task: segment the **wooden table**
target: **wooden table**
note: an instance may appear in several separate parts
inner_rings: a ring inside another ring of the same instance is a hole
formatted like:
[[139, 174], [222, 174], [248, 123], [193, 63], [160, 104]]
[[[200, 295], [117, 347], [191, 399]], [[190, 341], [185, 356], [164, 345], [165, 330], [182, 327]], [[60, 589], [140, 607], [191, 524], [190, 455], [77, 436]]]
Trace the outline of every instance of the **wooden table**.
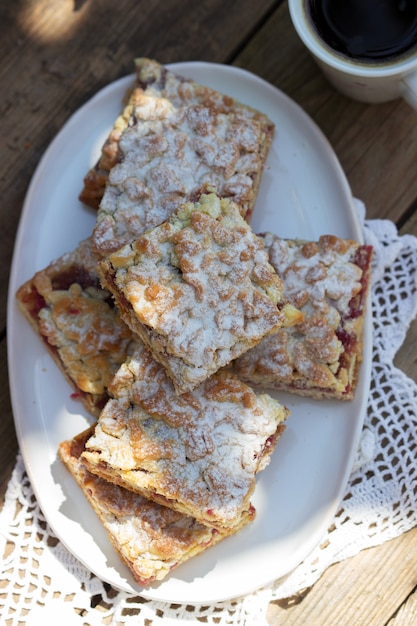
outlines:
[[[2, 417], [0, 424], [0, 497], [4, 494], [15, 459], [17, 446], [8, 391], [6, 345], [6, 308], [8, 277], [14, 238], [26, 190], [42, 153], [70, 115], [104, 85], [132, 71], [132, 61], [135, 56], [150, 56], [162, 62], [201, 60], [237, 65], [259, 75], [285, 92], [305, 109], [329, 139], [346, 173], [354, 195], [366, 201], [368, 218], [382, 217], [392, 219], [402, 232], [417, 233], [417, 113], [401, 100], [380, 105], [366, 105], [351, 101], [336, 93], [319, 72], [292, 29], [286, 3], [278, 0], [231, 0], [225, 4], [222, 0], [154, 0], [150, 2], [134, 0], [16, 0], [0, 3], [0, 127], [1, 207], [0, 214], [1, 364], [3, 373], [0, 390]], [[417, 528], [380, 547], [364, 551], [354, 558], [331, 567], [301, 601], [271, 603], [268, 615], [270, 625], [372, 625], [417, 623]], [[416, 376], [417, 321], [413, 323], [405, 346], [397, 356], [396, 364], [412, 377]]]

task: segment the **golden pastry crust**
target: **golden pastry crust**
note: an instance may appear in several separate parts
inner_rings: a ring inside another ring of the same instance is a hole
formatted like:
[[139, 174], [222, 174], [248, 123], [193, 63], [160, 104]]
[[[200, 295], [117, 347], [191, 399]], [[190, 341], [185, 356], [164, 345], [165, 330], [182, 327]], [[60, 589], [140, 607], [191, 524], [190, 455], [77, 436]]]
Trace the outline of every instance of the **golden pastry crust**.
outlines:
[[137, 79], [129, 103], [117, 121], [105, 145], [99, 162], [86, 176], [81, 198], [96, 202], [103, 191], [93, 236], [94, 244], [98, 253], [105, 255], [136, 239], [142, 232], [164, 221], [175, 208], [193, 198], [195, 193], [209, 186], [237, 203], [243, 216], [249, 221], [254, 206], [263, 170], [272, 140], [274, 125], [265, 115], [209, 88], [174, 74], [155, 61], [147, 59], [137, 59], [136, 64]]
[[135, 352], [119, 370], [110, 387], [112, 397], [101, 413], [93, 435], [88, 440], [81, 458], [86, 467], [93, 473], [191, 517], [206, 525], [222, 530], [236, 527], [251, 508], [250, 500], [255, 484], [256, 473], [266, 466], [283, 430], [288, 410], [267, 394], [257, 394], [232, 374], [223, 370], [214, 375], [194, 391], [178, 396], [164, 370], [153, 358], [148, 350], [143, 346], [137, 348]]
[[98, 209], [104, 193], [110, 170], [116, 165], [119, 159], [119, 141], [123, 132], [127, 127], [135, 105], [140, 102], [143, 90], [135, 84], [132, 88], [127, 91], [124, 99], [122, 111], [115, 121], [111, 130], [102, 147], [100, 155], [98, 160], [95, 164], [87, 173], [84, 178], [83, 187], [79, 195], [79, 200], [93, 208]]
[[74, 396], [80, 399], [91, 413], [98, 415], [108, 398], [107, 387], [117, 369], [125, 360], [129, 345], [133, 340], [131, 331], [122, 321], [109, 292], [101, 288], [97, 271], [97, 258], [91, 249], [91, 239], [86, 239], [72, 252], [67, 253], [36, 274], [18, 289], [16, 297], [20, 309], [37, 333], [42, 338], [54, 359], [75, 390]]
[[253, 519], [255, 513], [252, 509], [242, 516], [240, 523], [236, 529], [221, 532], [198, 523], [195, 519], [186, 516], [146, 499], [140, 495], [103, 479], [89, 472], [81, 462], [80, 457], [85, 448], [85, 443], [91, 433], [91, 429], [76, 436], [73, 440], [62, 442], [58, 450], [59, 456], [75, 479], [93, 508], [104, 527], [112, 544], [121, 558], [127, 565], [138, 583], [145, 586], [163, 579], [174, 569], [189, 559], [199, 554], [228, 536], [242, 528]]
[[112, 292], [123, 318], [148, 346], [156, 359], [164, 365], [179, 394], [191, 390], [212, 374], [287, 322], [287, 310], [281, 301], [282, 283], [269, 263], [261, 240], [255, 236], [233, 203], [212, 193], [202, 196], [198, 202], [185, 204], [172, 214], [166, 222], [142, 235], [133, 243], [112, 254], [98, 265], [103, 285]]
[[282, 239], [268, 232], [264, 238], [270, 261], [283, 280], [285, 297], [305, 315], [304, 320], [292, 327], [279, 329], [275, 335], [266, 337], [262, 342], [234, 362], [233, 369], [237, 375], [250, 384], [278, 389], [316, 398], [334, 398], [348, 400], [354, 396], [363, 349], [363, 331], [366, 303], [369, 286], [372, 249], [356, 242], [329, 235], [322, 236], [317, 242], [294, 241]]

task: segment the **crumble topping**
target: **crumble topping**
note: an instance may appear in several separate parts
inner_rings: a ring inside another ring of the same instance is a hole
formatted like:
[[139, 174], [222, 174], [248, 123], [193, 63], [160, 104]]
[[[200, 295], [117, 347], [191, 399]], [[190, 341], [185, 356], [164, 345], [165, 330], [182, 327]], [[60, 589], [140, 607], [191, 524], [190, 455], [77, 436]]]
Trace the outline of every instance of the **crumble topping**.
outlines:
[[[140, 59], [136, 61], [138, 86], [134, 91], [126, 111], [120, 116], [105, 146], [105, 155], [99, 169], [111, 164], [107, 186], [99, 208], [94, 235], [94, 245], [100, 254], [105, 255], [132, 241], [144, 231], [164, 221], [176, 207], [192, 199], [194, 194], [209, 186], [225, 197], [229, 197], [237, 203], [243, 216], [249, 217], [252, 210], [265, 160], [272, 139], [273, 125], [266, 116], [213, 90], [177, 76], [153, 61]], [[106, 155], [110, 155], [110, 161], [106, 163]]]
[[163, 224], [145, 233], [134, 242], [109, 256], [99, 267], [105, 285], [114, 295], [124, 319], [149, 347], [156, 358], [165, 365], [179, 392], [192, 388], [212, 373], [255, 344], [265, 335], [275, 331], [286, 322], [286, 310], [282, 303], [282, 282], [270, 264], [262, 242], [251, 230], [234, 204], [211, 193], [201, 196], [200, 202], [184, 204]]
[[275, 446], [288, 412], [283, 406], [266, 394], [257, 394], [229, 372], [222, 370], [206, 381], [195, 390], [178, 396], [164, 370], [145, 347], [140, 345], [115, 376], [110, 389], [112, 396], [101, 414], [93, 435], [87, 442], [82, 458], [90, 471], [108, 477], [120, 484], [215, 527], [233, 526], [250, 507], [249, 499], [254, 488], [256, 472], [265, 467]]
[[[317, 242], [302, 242], [282, 239], [268, 232], [263, 237], [270, 261], [283, 280], [285, 297], [304, 314], [304, 319], [292, 327], [279, 329], [275, 335], [264, 338], [260, 344], [240, 357], [234, 364], [234, 371], [245, 380], [253, 383], [320, 397], [326, 395], [348, 399], [352, 397], [358, 363], [361, 359], [363, 318], [371, 252], [356, 242], [329, 235], [322, 236]], [[357, 253], [365, 250], [367, 260], [364, 266], [358, 262]]]
[[97, 257], [92, 253], [91, 240], [87, 239], [79, 244], [74, 252], [67, 253], [44, 269], [38, 272], [18, 290], [17, 299], [21, 310], [46, 342], [54, 357], [64, 372], [80, 391], [91, 395], [93, 404], [87, 406], [90, 411], [101, 406], [101, 396], [105, 400], [108, 385], [118, 368], [125, 360], [132, 338], [132, 332], [121, 319], [119, 311], [114, 306], [109, 292], [101, 288], [97, 271]]
[[336, 327], [340, 317], [348, 311], [351, 299], [361, 290], [362, 269], [353, 262], [355, 252], [359, 244], [328, 235], [320, 237], [319, 242], [293, 243], [280, 239], [276, 236], [267, 233], [264, 240], [269, 253], [270, 262], [282, 277], [285, 283], [285, 293], [295, 306], [303, 306], [309, 317], [321, 312]]
[[47, 305], [39, 312], [39, 324], [40, 332], [52, 346], [56, 347], [65, 366], [81, 391], [96, 394], [104, 393], [117, 368], [124, 360], [132, 335], [128, 327], [123, 323], [117, 310], [108, 304], [109, 293], [97, 288], [87, 287], [84, 291], [79, 284], [75, 283], [66, 291], [43, 292]]
[[[90, 432], [86, 431], [76, 436], [73, 440], [62, 442], [59, 447], [59, 456], [80, 486], [109, 535], [111, 541], [131, 570], [136, 580], [143, 585], [162, 579], [180, 564], [218, 542], [231, 532], [221, 533], [215, 529], [202, 525], [193, 518], [151, 501], [134, 492], [130, 491], [90, 473], [79, 460]], [[241, 527], [253, 519], [253, 511], [242, 519]]]

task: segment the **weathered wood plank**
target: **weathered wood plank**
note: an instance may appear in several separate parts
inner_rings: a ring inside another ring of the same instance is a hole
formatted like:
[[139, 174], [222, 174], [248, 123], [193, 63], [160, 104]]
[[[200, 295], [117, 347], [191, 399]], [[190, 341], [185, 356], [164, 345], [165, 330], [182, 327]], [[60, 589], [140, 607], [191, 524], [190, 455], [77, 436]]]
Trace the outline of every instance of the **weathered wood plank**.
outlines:
[[401, 606], [396, 614], [387, 624], [387, 626], [409, 626], [417, 624], [417, 590], [416, 588], [410, 596]]
[[417, 580], [417, 527], [396, 539], [375, 548], [365, 550], [352, 558], [334, 565], [327, 570], [300, 603], [284, 608], [278, 602], [271, 603], [268, 614], [268, 622], [270, 626], [298, 626], [305, 624], [312, 626], [350, 626], [358, 624], [369, 626], [383, 626], [407, 598], [416, 586]]
[[14, 428], [12, 411], [10, 402], [7, 369], [7, 354], [6, 339], [0, 340], [0, 368], [3, 373], [2, 380], [0, 387], [0, 404], [1, 408], [0, 431], [0, 507], [11, 471], [15, 464], [17, 449], [17, 442]]
[[[417, 344], [417, 317], [411, 324], [408, 330], [406, 340], [394, 360], [394, 364], [413, 380], [417, 380], [417, 352], [416, 348]], [[410, 219], [405, 222], [404, 226], [400, 229], [400, 234], [411, 234], [417, 237], [417, 212], [415, 212]]]

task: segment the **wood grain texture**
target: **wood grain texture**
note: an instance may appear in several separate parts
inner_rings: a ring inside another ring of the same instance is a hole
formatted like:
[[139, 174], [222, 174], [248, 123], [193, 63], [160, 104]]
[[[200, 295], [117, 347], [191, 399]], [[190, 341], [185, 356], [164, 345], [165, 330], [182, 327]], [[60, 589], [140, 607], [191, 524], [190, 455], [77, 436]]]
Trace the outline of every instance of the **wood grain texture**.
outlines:
[[395, 615], [399, 606], [406, 601], [417, 585], [417, 529], [413, 529], [394, 540], [372, 549], [364, 550], [354, 557], [330, 567], [298, 604], [285, 608], [278, 602], [271, 603], [268, 614], [268, 622], [270, 626], [299, 626], [306, 624], [310, 626], [383, 626]]
[[[403, 345], [394, 359], [394, 364], [413, 380], [417, 380], [417, 318], [412, 321], [407, 333], [406, 341], [404, 341]], [[400, 234], [411, 234], [417, 237], [417, 212], [415, 212], [405, 223], [403, 227], [399, 230]], [[415, 278], [417, 291], [417, 275]]]
[[414, 590], [413, 592], [400, 607], [397, 612], [392, 619], [388, 622], [387, 626], [409, 626], [417, 624], [417, 590]]
[[9, 392], [9, 384], [7, 372], [7, 352], [6, 339], [0, 340], [0, 367], [3, 374], [0, 389], [0, 404], [1, 408], [0, 431], [0, 507], [2, 500], [10, 475], [15, 463], [17, 451], [17, 441], [14, 428], [13, 417], [10, 401]]

